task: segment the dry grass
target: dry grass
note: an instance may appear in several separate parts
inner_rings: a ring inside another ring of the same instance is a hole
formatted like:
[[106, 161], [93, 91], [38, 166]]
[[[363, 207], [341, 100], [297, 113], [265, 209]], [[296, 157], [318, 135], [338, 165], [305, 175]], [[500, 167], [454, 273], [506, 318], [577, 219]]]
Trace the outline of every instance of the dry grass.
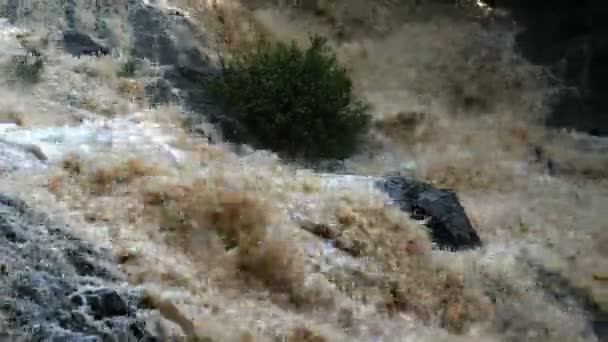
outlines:
[[493, 308], [486, 296], [464, 287], [462, 275], [434, 265], [431, 256], [430, 242], [428, 234], [421, 226], [414, 225], [402, 212], [395, 208], [387, 208], [379, 202], [360, 201], [352, 199], [337, 206], [336, 216], [338, 236], [337, 240], [355, 248], [354, 256], [371, 258], [367, 271], [377, 275], [370, 286], [369, 279], [362, 278], [346, 279], [346, 282], [355, 282], [352, 286], [341, 284], [349, 287], [342, 290], [353, 291], [350, 295], [379, 295], [377, 304], [378, 311], [391, 315], [401, 312], [413, 314], [422, 321], [427, 322], [439, 321], [442, 326], [455, 333], [462, 333], [468, 330], [472, 324], [492, 321]]
[[195, 179], [187, 185], [168, 185], [161, 191], [145, 192], [144, 197], [151, 210], [160, 210], [161, 226], [176, 231], [172, 235], [183, 246], [196, 254], [200, 246], [192, 245], [186, 241], [211, 240], [212, 244], [218, 236], [223, 242], [223, 249], [215, 251], [220, 254], [226, 250], [235, 249], [237, 271], [243, 271], [266, 284], [271, 291], [288, 294], [294, 304], [303, 306], [309, 300], [304, 283], [306, 268], [293, 241], [282, 235], [274, 222], [277, 215], [272, 207], [261, 199], [264, 195], [254, 193], [231, 191], [220, 179], [218, 184], [208, 179]]
[[131, 79], [120, 79], [118, 87], [118, 91], [125, 96], [132, 102], [136, 102], [143, 106], [144, 94], [144, 89], [143, 85], [139, 81]]
[[532, 163], [531, 146], [542, 138], [543, 128], [532, 124], [525, 125], [517, 120], [489, 118], [456, 119], [444, 116], [414, 113], [416, 114], [404, 114], [377, 120], [376, 129], [383, 143], [405, 159], [416, 159], [415, 175], [433, 182], [441, 186], [462, 191], [475, 190], [511, 190], [529, 175], [539, 170], [539, 166]]
[[[78, 206], [87, 206], [94, 203], [96, 197], [113, 197], [118, 203], [125, 199], [140, 201], [142, 211], [109, 213], [87, 210], [87, 221], [117, 221], [138, 222], [137, 215], [145, 215], [147, 224], [155, 222], [158, 236], [164, 236], [168, 244], [189, 254], [195, 259], [205, 263], [223, 260], [222, 267], [238, 279], [241, 271], [265, 284], [272, 292], [285, 293], [290, 297], [290, 301], [298, 306], [323, 304], [313, 298], [314, 302], [309, 302], [315, 290], [305, 287], [306, 268], [295, 244], [282, 232], [276, 221], [277, 214], [275, 209], [263, 200], [268, 195], [247, 191], [231, 190], [226, 179], [219, 175], [202, 178], [191, 175], [178, 181], [164, 181], [152, 177], [168, 175], [167, 171], [136, 158], [92, 162], [76, 155], [70, 155], [62, 163], [63, 172], [51, 178], [48, 184], [50, 191], [64, 199], [77, 195], [69, 189], [75, 185], [81, 188]], [[235, 265], [232, 271], [226, 267], [231, 264]], [[232, 254], [236, 258], [231, 262]]]
[[215, 48], [225, 52], [234, 49], [241, 49], [249, 47], [259, 34], [264, 34], [265, 30], [263, 26], [252, 16], [250, 11], [238, 1], [229, 0], [215, 1], [211, 0], [207, 1], [195, 0], [176, 0], [176, 4], [188, 9], [193, 12], [193, 16], [206, 31], [211, 33], [214, 40], [213, 44]]
[[[47, 92], [46, 96], [52, 97], [52, 94], [65, 102], [65, 92], [70, 91], [70, 100], [73, 105], [96, 115], [100, 114], [106, 117], [111, 117], [128, 113], [141, 109], [144, 103], [144, 88], [140, 79], [128, 79], [117, 76], [124, 59], [110, 56], [83, 56], [78, 59], [64, 55], [55, 55], [48, 67], [49, 81], [45, 90]], [[65, 70], [66, 66], [75, 72], [66, 74]], [[142, 79], [148, 75], [141, 75]]]
[[[378, 312], [391, 316], [400, 312], [410, 313], [429, 323], [438, 318], [445, 327], [456, 333], [464, 333], [470, 325], [489, 319], [487, 304], [482, 297], [455, 283], [457, 276], [432, 266], [428, 234], [413, 224], [399, 210], [384, 207], [381, 197], [371, 201], [362, 196], [346, 196], [339, 206], [328, 202], [325, 210], [335, 213], [329, 219], [339, 232], [338, 238], [356, 257], [367, 261], [365, 268], [342, 279], [336, 270], [314, 276], [311, 272], [320, 260], [309, 260], [301, 250], [299, 237], [291, 237], [289, 224], [281, 220], [271, 192], [234, 188], [234, 179], [223, 175], [219, 170], [204, 177], [183, 174], [177, 178], [146, 178], [150, 176], [170, 175], [136, 159], [116, 159], [98, 164], [76, 156], [71, 156], [63, 162], [63, 171], [53, 179], [51, 190], [65, 200], [72, 201], [89, 216], [94, 212], [97, 217], [89, 222], [109, 222], [133, 224], [170, 249], [188, 256], [209, 279], [254, 291], [268, 291], [273, 302], [281, 306], [288, 305], [307, 313], [312, 308], [333, 311], [337, 300], [343, 296], [354, 299], [363, 296], [376, 303]], [[111, 213], [95, 212], [97, 199], [110, 198], [119, 206], [128, 207], [121, 210], [111, 209]], [[123, 249], [116, 253], [123, 255], [123, 262], [139, 264], [145, 260]], [[164, 282], [188, 283], [187, 278], [166, 274]], [[370, 283], [369, 276], [380, 272], [379, 282]], [[189, 330], [187, 323], [180, 319], [182, 329]], [[132, 201], [140, 203], [139, 209], [130, 207]], [[135, 283], [147, 281], [132, 279]]]
[[608, 157], [606, 144], [599, 141], [599, 139], [587, 136], [584, 134], [571, 134], [564, 132], [558, 132], [550, 135], [548, 141], [542, 146], [544, 154], [542, 157], [542, 162], [552, 161], [558, 174], [580, 180], [592, 181], [600, 184], [608, 179]]
[[[507, 267], [480, 252], [473, 252], [472, 261], [485, 263], [476, 283], [467, 282], [469, 261], [462, 259], [465, 254], [436, 255], [430, 251], [429, 237], [422, 227], [414, 224], [399, 210], [385, 206], [383, 195], [358, 192], [335, 193], [330, 189], [310, 188], [306, 192], [285, 174], [258, 168], [254, 173], [235, 169], [230, 158], [210, 162], [211, 171], [202, 176], [189, 170], [173, 171], [128, 158], [103, 158], [100, 154], [97, 161], [75, 156], [67, 158], [55, 180], [60, 180], [54, 191], [61, 199], [84, 213], [95, 212], [97, 222], [114, 225], [122, 233], [113, 233], [116, 252], [124, 257], [122, 263], [134, 284], [159, 286], [154, 306], [166, 318], [182, 327], [183, 334], [238, 340], [240, 332], [227, 336], [225, 327], [248, 319], [263, 320], [277, 325], [264, 329], [264, 334], [279, 334], [288, 340], [331, 339], [342, 324], [331, 318], [348, 308], [353, 308], [350, 326], [356, 335], [359, 327], [383, 326], [402, 317], [413, 317], [415, 322], [450, 331], [452, 337], [470, 335], [473, 330], [530, 339], [533, 333], [540, 340], [556, 340], [557, 336], [573, 336], [581, 330], [580, 320], [561, 311], [558, 305], [546, 302], [537, 290], [531, 291], [529, 275], [511, 266]], [[333, 230], [332, 236], [355, 262], [344, 267], [322, 267], [323, 259], [306, 255], [304, 246], [311, 240], [281, 215], [281, 208], [298, 212], [309, 220], [319, 214], [317, 221]], [[223, 321], [218, 314], [208, 316], [197, 301], [211, 301], [219, 314], [241, 299], [252, 305], [238, 309], [239, 314]], [[498, 221], [498, 217], [478, 207], [482, 212], [472, 211], [472, 216], [480, 223], [484, 239], [488, 237], [487, 227]], [[313, 195], [319, 202], [319, 207], [308, 214], [294, 199]], [[177, 287], [192, 303], [165, 298], [165, 292]], [[147, 246], [137, 252], [128, 248], [134, 235]], [[332, 328], [317, 330], [315, 322], [326, 319]], [[274, 315], [287, 315], [292, 309], [299, 318], [288, 316], [278, 320]], [[311, 323], [309, 328], [295, 328], [309, 326], [294, 324], [299, 320]], [[372, 311], [358, 312], [354, 308], [362, 305]], [[490, 300], [495, 298], [502, 302], [499, 307]], [[98, 210], [105, 206], [109, 209], [109, 213]], [[538, 312], [546, 312], [542, 318], [537, 317]]]
[[120, 161], [116, 163], [111, 163], [108, 165], [102, 165], [91, 167], [86, 167], [81, 157], [76, 154], [69, 154], [62, 162], [62, 168], [67, 172], [70, 177], [87, 177], [81, 181], [93, 195], [102, 195], [111, 191], [122, 184], [129, 184], [135, 180], [147, 176], [154, 176], [160, 173], [159, 169], [141, 159], [135, 158]]
[[104, 56], [98, 57], [84, 56], [81, 61], [73, 69], [78, 73], [83, 73], [92, 78], [97, 78], [105, 81], [116, 82], [118, 78], [116, 74], [120, 67], [120, 63], [111, 56]]
[[[411, 20], [391, 27], [384, 39], [369, 40], [353, 28], [349, 44], [333, 41], [342, 61], [352, 69], [358, 90], [376, 104], [377, 133], [398, 151], [398, 159], [416, 158], [419, 176], [459, 190], [464, 205], [488, 249], [480, 251], [454, 253], [431, 251], [428, 233], [398, 210], [385, 207], [386, 196], [360, 189], [345, 192], [322, 188], [311, 179], [295, 179], [276, 158], [260, 152], [239, 158], [221, 144], [211, 146], [201, 137], [195, 139], [179, 129], [184, 120], [179, 110], [165, 108], [144, 114], [174, 131], [180, 148], [188, 150], [188, 165], [177, 168], [154, 157], [108, 153], [68, 156], [61, 165], [42, 175], [15, 175], [0, 184], [1, 188], [15, 188], [52, 212], [64, 210], [71, 227], [91, 239], [111, 246], [131, 284], [147, 288], [146, 301], [176, 329], [162, 336], [229, 341], [339, 341], [407, 339], [431, 341], [488, 341], [511, 340], [544, 341], [583, 340], [584, 318], [549, 297], [535, 284], [535, 275], [520, 262], [520, 246], [530, 246], [540, 260], [587, 287], [594, 287], [605, 255], [606, 227], [603, 216], [607, 196], [592, 181], [573, 182], [571, 178], [544, 179], [533, 167], [520, 174], [513, 165], [527, 158], [527, 146], [544, 137], [527, 119], [542, 117], [541, 94], [534, 71], [506, 52], [478, 42], [479, 25], [451, 20], [449, 15], [442, 21]], [[214, 19], [203, 18], [232, 48], [246, 45], [253, 24], [281, 39], [305, 37], [307, 29], [332, 32], [334, 24], [304, 16], [287, 17], [281, 12], [250, 11], [224, 4], [224, 10], [198, 12]], [[51, 62], [49, 77], [64, 87], [73, 86], [84, 95], [93, 84], [103, 84], [113, 92], [94, 90], [88, 96], [109, 104], [131, 91], [131, 83], [120, 89], [107, 60], [76, 76], [59, 72], [73, 59]], [[572, 174], [603, 178], [601, 158], [590, 158], [587, 167], [559, 146], [550, 156], [572, 166]], [[8, 92], [2, 102], [19, 113], [38, 113], [18, 104], [19, 95]], [[320, 229], [316, 237], [299, 226], [300, 221], [315, 222]], [[330, 239], [336, 248], [326, 246]]]
[[297, 327], [299, 328], [294, 328], [292, 332], [285, 341], [289, 342], [327, 342], [328, 340], [322, 336], [315, 332], [305, 327]]
[[0, 92], [3, 96], [0, 99], [0, 123], [12, 123], [25, 128], [33, 128], [46, 127], [56, 125], [72, 125], [78, 121], [77, 116], [68, 111], [57, 114], [53, 112], [58, 108], [56, 103], [49, 104], [44, 96], [49, 93], [43, 84], [39, 84], [37, 89], [32, 93], [24, 93], [14, 87], [0, 86]]

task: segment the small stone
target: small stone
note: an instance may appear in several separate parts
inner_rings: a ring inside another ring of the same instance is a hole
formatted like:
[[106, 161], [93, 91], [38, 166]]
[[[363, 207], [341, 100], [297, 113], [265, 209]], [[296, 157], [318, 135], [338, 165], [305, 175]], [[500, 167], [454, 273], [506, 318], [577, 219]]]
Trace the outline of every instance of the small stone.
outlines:
[[75, 295], [74, 295], [70, 298], [70, 302], [77, 306], [81, 306], [85, 305], [85, 301], [84, 297], [78, 294]]
[[84, 293], [87, 303], [90, 307], [93, 315], [97, 319], [108, 317], [121, 316], [127, 315], [129, 311], [129, 307], [125, 299], [120, 296], [115, 290], [109, 289], [99, 289], [101, 290], [88, 291]]

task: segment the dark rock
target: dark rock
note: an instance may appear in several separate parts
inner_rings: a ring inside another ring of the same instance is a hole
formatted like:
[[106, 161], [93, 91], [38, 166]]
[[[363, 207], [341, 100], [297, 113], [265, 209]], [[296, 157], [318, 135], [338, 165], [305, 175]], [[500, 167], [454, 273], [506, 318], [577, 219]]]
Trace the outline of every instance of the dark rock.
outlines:
[[139, 58], [144, 58], [159, 65], [177, 65], [177, 48], [169, 32], [169, 28], [170, 22], [166, 20], [162, 12], [154, 7], [142, 5], [131, 9], [131, 14], [129, 20], [134, 32], [133, 55]]
[[67, 281], [43, 271], [20, 271], [11, 277], [13, 281], [12, 287], [17, 297], [22, 298], [26, 298], [32, 302], [41, 306], [50, 304], [59, 305], [63, 305], [69, 293], [75, 290]]
[[134, 337], [138, 340], [140, 340], [144, 338], [147, 334], [145, 321], [141, 320], [137, 320], [129, 323], [129, 325], [127, 329], [131, 334]]
[[66, 249], [65, 254], [66, 260], [73, 265], [78, 274], [84, 276], [95, 276], [105, 278], [112, 278], [112, 272], [102, 263], [98, 261], [99, 255], [88, 249], [81, 247], [77, 249]]
[[64, 15], [68, 28], [72, 30], [76, 29], [80, 21], [78, 16], [77, 13], [77, 5], [75, 0], [64, 0]]
[[128, 303], [114, 290], [110, 289], [101, 289], [97, 290], [85, 291], [83, 294], [86, 304], [88, 304], [93, 315], [97, 319], [127, 315], [129, 311]]
[[9, 217], [4, 216], [0, 216], [0, 235], [5, 239], [10, 242], [15, 243], [22, 243], [26, 241], [25, 237], [18, 231], [15, 230], [13, 225]]
[[79, 57], [83, 55], [107, 55], [110, 51], [108, 48], [103, 46], [96, 42], [89, 36], [83, 33], [76, 31], [67, 31], [63, 33], [63, 38], [64, 50], [68, 53], [74, 56]]
[[426, 226], [430, 228], [433, 241], [441, 248], [457, 250], [476, 248], [481, 246], [481, 241], [471, 224], [456, 194], [449, 190], [439, 189], [429, 184], [410, 178], [398, 176], [389, 176], [384, 180], [377, 183], [378, 187], [389, 195], [393, 202], [398, 205], [400, 209], [408, 213], [415, 219], [423, 218], [427, 221]]
[[13, 210], [16, 210], [21, 214], [25, 213], [26, 205], [22, 200], [7, 196], [4, 194], [0, 193], [0, 205], [7, 207], [9, 207]]
[[0, 193], [0, 216], [3, 234], [0, 234], [0, 265], [10, 265], [10, 269], [0, 277], [0, 310], [4, 318], [11, 322], [12, 334], [26, 334], [31, 341], [131, 341], [146, 335], [145, 325], [137, 316], [142, 309], [138, 306], [140, 302], [139, 291], [121, 288], [118, 284], [125, 280], [124, 275], [111, 267], [108, 253], [97, 249], [71, 235], [65, 227], [30, 209], [21, 201]]
[[83, 306], [86, 304], [86, 300], [85, 299], [82, 295], [78, 294], [76, 294], [72, 296], [71, 295], [70, 302], [73, 304], [77, 306]]
[[597, 0], [593, 1], [565, 0], [552, 1], [542, 0], [496, 0], [493, 5], [510, 11], [513, 18], [525, 29], [516, 36], [517, 47], [525, 57], [533, 63], [545, 66], [558, 80], [564, 91], [558, 93], [551, 102], [551, 111], [547, 119], [547, 124], [553, 127], [573, 129], [596, 135], [608, 135], [608, 87], [605, 80], [608, 76], [608, 65], [605, 61], [608, 56], [608, 8], [603, 1]]
[[208, 78], [218, 72], [211, 64], [208, 57], [200, 52], [194, 43], [201, 40], [201, 32], [185, 18], [165, 14], [157, 8], [140, 3], [129, 6], [129, 23], [134, 34], [133, 39], [133, 57], [146, 59], [164, 68], [163, 78], [167, 83], [157, 83], [149, 88], [152, 105], [171, 102], [175, 99], [174, 95], [167, 90], [174, 88], [179, 91], [179, 98], [188, 110], [199, 115], [204, 115], [209, 122], [216, 122], [221, 115], [221, 110], [210, 98], [207, 94], [204, 83]]
[[171, 84], [165, 78], [160, 78], [155, 81], [145, 86], [145, 95], [148, 100], [148, 102], [152, 107], [156, 107], [160, 105], [174, 103], [178, 103], [179, 99], [173, 92], [173, 88]]

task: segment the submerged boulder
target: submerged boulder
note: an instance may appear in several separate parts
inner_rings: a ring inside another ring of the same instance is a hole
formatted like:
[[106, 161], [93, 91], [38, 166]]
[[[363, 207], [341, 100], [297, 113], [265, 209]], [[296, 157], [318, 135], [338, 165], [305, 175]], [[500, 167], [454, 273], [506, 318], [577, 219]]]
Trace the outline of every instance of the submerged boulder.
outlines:
[[394, 204], [398, 205], [400, 209], [410, 214], [413, 219], [424, 220], [425, 224], [431, 231], [432, 240], [441, 248], [453, 250], [459, 250], [476, 248], [482, 245], [481, 240], [472, 226], [462, 205], [457, 196], [453, 191], [437, 188], [430, 184], [411, 178], [399, 176], [389, 176], [376, 183], [377, 187], [388, 194]]

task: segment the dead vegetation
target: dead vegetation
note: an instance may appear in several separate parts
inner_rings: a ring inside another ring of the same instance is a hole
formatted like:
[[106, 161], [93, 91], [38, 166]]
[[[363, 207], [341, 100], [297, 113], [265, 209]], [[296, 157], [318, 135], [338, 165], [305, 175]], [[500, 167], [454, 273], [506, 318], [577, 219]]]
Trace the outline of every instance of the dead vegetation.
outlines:
[[87, 165], [78, 154], [72, 153], [67, 156], [61, 163], [61, 167], [66, 171], [68, 176], [72, 178], [83, 186], [93, 195], [102, 195], [112, 191], [117, 187], [121, 185], [127, 185], [140, 177], [159, 175], [159, 169], [146, 162], [141, 159], [133, 158], [119, 161], [115, 164], [94, 166]]
[[441, 326], [454, 333], [464, 333], [474, 324], [492, 321], [493, 306], [484, 295], [464, 286], [463, 275], [433, 264], [428, 233], [420, 226], [416, 226], [397, 209], [371, 203], [355, 201], [338, 206], [335, 216], [338, 233], [337, 241], [341, 241], [355, 250], [354, 256], [368, 258], [368, 265], [360, 272], [355, 272], [355, 284], [349, 285], [354, 279], [341, 279], [347, 282], [339, 284], [339, 288], [352, 296], [364, 295], [370, 301], [376, 293], [376, 306], [380, 313], [384, 313], [390, 316], [400, 312], [413, 315], [423, 322], [430, 323], [438, 320]]
[[297, 286], [302, 284], [304, 268], [298, 259], [296, 247], [269, 235], [268, 231], [272, 218], [272, 209], [266, 204], [254, 199], [256, 195], [234, 191], [227, 191], [225, 186], [206, 179], [195, 179], [190, 184], [178, 185], [167, 184], [167, 189], [154, 192], [148, 191], [143, 195], [150, 210], [160, 210], [161, 226], [175, 231], [174, 237], [179, 240], [197, 240], [193, 236], [206, 235], [209, 240], [215, 236], [209, 237], [209, 233], [216, 234], [222, 241], [225, 250], [236, 249], [237, 261], [238, 266], [279, 291], [283, 289], [293, 295], [297, 294]]
[[[329, 202], [327, 209], [335, 213], [326, 224], [336, 229], [326, 237], [336, 236], [337, 246], [359, 260], [366, 260], [364, 268], [348, 273], [335, 269], [319, 274], [315, 266], [319, 261], [305, 256], [298, 238], [292, 237], [290, 223], [282, 222], [278, 209], [269, 200], [272, 192], [234, 188], [229, 178], [215, 172], [204, 177], [166, 178], [170, 173], [137, 159], [120, 159], [98, 165], [73, 154], [62, 163], [62, 171], [49, 181], [50, 190], [84, 211], [87, 221], [134, 225], [160, 243], [166, 244], [169, 249], [183, 253], [212, 281], [258, 292], [269, 292], [269, 299], [280, 307], [292, 307], [301, 312], [324, 310], [332, 313], [336, 308], [336, 301], [343, 297], [375, 303], [378, 313], [391, 317], [401, 312], [409, 314], [429, 323], [440, 319], [442, 326], [455, 333], [464, 333], [471, 325], [490, 320], [491, 307], [482, 296], [466, 289], [453, 272], [432, 266], [429, 236], [423, 229], [413, 225], [396, 209], [385, 208], [380, 200], [370, 202], [365, 199], [346, 199], [333, 208]], [[192, 331], [191, 323], [180, 314], [179, 306], [157, 303], [185, 331]], [[124, 249], [118, 249], [117, 253], [123, 264], [141, 265], [144, 260]], [[104, 198], [111, 198], [115, 204], [124, 208], [106, 213], [95, 210]], [[146, 284], [146, 279], [131, 278], [136, 283]], [[190, 280], [170, 277], [179, 284]], [[304, 334], [304, 341], [314, 335]], [[131, 207], [138, 202], [140, 207]]]
[[225, 1], [218, 1], [210, 0], [206, 1], [194, 0], [176, 0], [176, 4], [193, 12], [193, 16], [198, 22], [202, 26], [214, 36], [214, 47], [221, 51], [225, 52], [235, 49], [245, 49], [251, 46], [259, 35], [267, 33], [264, 27], [252, 16], [250, 11], [238, 1], [229, 0]]
[[[356, 30], [350, 31], [352, 45], [341, 45], [342, 56], [357, 74], [359, 90], [377, 104], [377, 131], [400, 149], [404, 160], [412, 155], [418, 162], [418, 175], [459, 191], [478, 231], [491, 248], [468, 255], [432, 252], [426, 232], [395, 209], [386, 208], [382, 199], [353, 192], [341, 198], [327, 189], [294, 180], [287, 172], [275, 171], [286, 166], [257, 156], [246, 158], [233, 156], [224, 145], [186, 138], [180, 145], [192, 150], [192, 168], [177, 169], [151, 157], [105, 154], [68, 156], [58, 169], [51, 168], [45, 185], [55, 196], [47, 202], [69, 206], [72, 217], [82, 217], [73, 228], [86, 231], [102, 242], [111, 241], [116, 258], [128, 274], [130, 283], [147, 288], [146, 303], [178, 328], [163, 335], [169, 339], [185, 335], [194, 340], [228, 340], [343, 341], [410, 337], [421, 340], [526, 340], [539, 341], [582, 340], [583, 319], [548, 299], [533, 285], [534, 277], [521, 271], [511, 246], [530, 242], [536, 251], [555, 250], [564, 273], [588, 284], [605, 278], [599, 270], [600, 255], [605, 256], [606, 227], [602, 215], [606, 199], [592, 183], [577, 185], [562, 177], [547, 183], [536, 182], [536, 169], [518, 174], [512, 163], [526, 159], [527, 147], [541, 135], [521, 115], [535, 113], [541, 92], [534, 90], [535, 79], [516, 82], [521, 75], [528, 76], [525, 66], [502, 81], [510, 61], [491, 49], [483, 60], [457, 46], [454, 53], [444, 54], [446, 46], [469, 40], [475, 31], [465, 23], [447, 21], [436, 27], [424, 22], [413, 23], [377, 42], [356, 39]], [[212, 16], [223, 43], [230, 47], [245, 47], [252, 31], [268, 30], [278, 37], [302, 34], [300, 23], [237, 8], [198, 13]], [[574, 175], [604, 179], [602, 159], [594, 155], [584, 165], [577, 156], [557, 147], [549, 153]], [[82, 74], [110, 83], [125, 82], [105, 99], [122, 94], [137, 101], [140, 88], [130, 80], [115, 80], [115, 68], [101, 64]], [[308, 244], [327, 244], [339, 250], [330, 256], [309, 255]], [[158, 111], [154, 120], [172, 126], [182, 121], [171, 112]], [[471, 285], [466, 268], [479, 262], [483, 264]], [[93, 102], [90, 109], [113, 117], [117, 110], [103, 110]], [[313, 196], [315, 209], [306, 210], [305, 196]], [[294, 217], [308, 219], [302, 230]]]

